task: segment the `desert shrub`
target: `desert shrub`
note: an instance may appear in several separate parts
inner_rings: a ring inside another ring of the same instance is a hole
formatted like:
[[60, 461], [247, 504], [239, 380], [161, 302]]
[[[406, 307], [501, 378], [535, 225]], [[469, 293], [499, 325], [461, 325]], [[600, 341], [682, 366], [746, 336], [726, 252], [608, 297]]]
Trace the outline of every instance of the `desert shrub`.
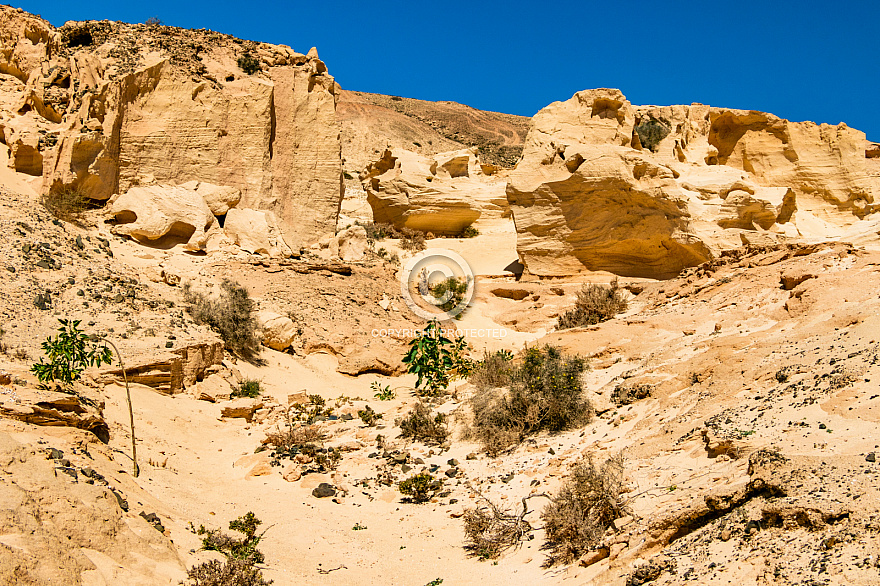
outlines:
[[433, 414], [428, 406], [420, 402], [404, 417], [396, 423], [401, 431], [400, 437], [412, 439], [427, 444], [441, 444], [446, 440], [448, 433], [445, 416], [439, 413]]
[[41, 357], [38, 363], [32, 365], [31, 370], [42, 383], [57, 382], [68, 388], [74, 382], [80, 379], [82, 372], [89, 367], [112, 363], [112, 356], [110, 348], [105, 344], [100, 345], [79, 329], [80, 320], [71, 320], [59, 319], [61, 326], [56, 337], [49, 337], [42, 344], [46, 362]]
[[410, 229], [405, 227], [399, 231], [398, 236], [400, 239], [400, 246], [402, 250], [413, 252], [417, 252], [426, 249], [425, 235], [424, 232]]
[[188, 571], [188, 586], [267, 586], [273, 583], [272, 580], [265, 580], [260, 570], [245, 560], [229, 559], [225, 562], [214, 560], [197, 565]]
[[475, 363], [468, 376], [468, 381], [476, 387], [478, 391], [509, 386], [514, 368], [512, 363], [513, 355], [508, 351], [502, 350], [491, 353], [485, 350], [483, 359]]
[[569, 477], [542, 513], [550, 553], [550, 563], [568, 563], [578, 558], [599, 543], [614, 520], [626, 514], [627, 508], [621, 496], [624, 491], [623, 475], [624, 463], [622, 455], [616, 455], [597, 467], [590, 458], [586, 458], [574, 466]]
[[400, 493], [406, 496], [409, 502], [418, 503], [423, 503], [428, 501], [442, 490], [442, 479], [435, 479], [430, 473], [424, 472], [412, 476], [398, 484], [398, 489]]
[[394, 237], [395, 231], [393, 227], [389, 224], [385, 223], [365, 222], [366, 223], [356, 222], [356, 224], [364, 227], [367, 235], [367, 239], [374, 241], [382, 240], [386, 238]]
[[626, 298], [615, 279], [609, 287], [593, 284], [587, 285], [578, 292], [575, 307], [569, 310], [558, 319], [558, 329], [565, 329], [596, 324], [610, 319], [617, 314], [626, 310], [628, 306]]
[[220, 284], [221, 292], [220, 297], [216, 300], [193, 290], [187, 282], [183, 289], [184, 300], [189, 304], [189, 311], [196, 323], [207, 325], [221, 336], [227, 350], [245, 360], [255, 361], [260, 351], [259, 328], [255, 314], [255, 303], [249, 298], [247, 289], [233, 281], [226, 279]]
[[264, 561], [264, 556], [257, 548], [264, 533], [257, 535], [257, 529], [262, 523], [251, 511], [229, 523], [229, 529], [241, 533], [244, 537], [238, 537], [227, 534], [218, 529], [207, 529], [202, 525], [196, 530], [196, 534], [202, 536], [202, 548], [208, 550], [217, 551], [226, 557], [225, 564], [215, 560], [194, 566], [188, 573], [191, 586], [234, 586], [247, 585], [259, 586], [271, 584], [271, 581], [263, 580], [261, 571], [254, 566]]
[[473, 415], [472, 433], [481, 441], [488, 453], [495, 454], [521, 441], [527, 436], [542, 431], [558, 432], [571, 428], [578, 424], [588, 421], [592, 413], [591, 405], [582, 396], [581, 375], [587, 367], [586, 362], [578, 356], [564, 356], [558, 349], [546, 345], [543, 349], [531, 348], [527, 350], [520, 364], [512, 368], [509, 375], [510, 387], [507, 392], [477, 394], [472, 401]]
[[153, 16], [155, 17], [149, 17], [145, 22], [146, 25], [151, 26], [160, 26], [164, 24], [162, 20], [160, 18]]
[[479, 235], [479, 230], [473, 226], [468, 226], [462, 230], [462, 232], [457, 236], [460, 238], [473, 238]]
[[463, 337], [457, 338], [454, 342], [443, 335], [440, 325], [437, 321], [431, 321], [419, 335], [410, 342], [410, 349], [401, 361], [407, 365], [407, 373], [417, 374], [416, 393], [422, 396], [437, 396], [443, 393], [453, 378], [468, 376], [472, 364], [466, 353], [469, 347]]
[[58, 219], [68, 222], [78, 224], [81, 222], [83, 213], [94, 206], [92, 201], [81, 188], [74, 186], [63, 186], [63, 187], [51, 190], [41, 197], [41, 202], [45, 209], [53, 216]]
[[251, 75], [262, 70], [260, 60], [249, 53], [245, 53], [237, 59], [237, 63], [240, 69], [247, 74]]
[[506, 549], [516, 545], [530, 533], [532, 529], [529, 523], [523, 519], [525, 509], [519, 514], [512, 515], [502, 513], [493, 503], [489, 503], [485, 506], [466, 510], [463, 517], [466, 540], [466, 547], [472, 554], [484, 559], [496, 558]]
[[259, 380], [251, 379], [245, 379], [239, 382], [238, 388], [233, 390], [231, 394], [232, 397], [238, 397], [257, 398], [261, 393], [261, 384]]
[[660, 120], [651, 117], [639, 123], [635, 128], [635, 130], [639, 137], [639, 140], [643, 147], [647, 148], [653, 152], [656, 152], [657, 147], [662, 140], [670, 133], [671, 129], [666, 123]]
[[[438, 306], [442, 311], [447, 312], [457, 308], [463, 301], [471, 282], [470, 278], [451, 276], [428, 288], [431, 294], [439, 302], [443, 301]], [[459, 314], [454, 317], [459, 318], [461, 314]]]
[[642, 383], [628, 385], [619, 385], [611, 392], [611, 398], [614, 403], [619, 406], [624, 405], [628, 405], [634, 402], [651, 396], [653, 389], [653, 385]]
[[326, 405], [326, 400], [321, 396], [316, 394], [308, 395], [308, 403], [303, 403], [297, 402], [290, 406], [287, 413], [288, 417], [300, 423], [309, 424], [324, 420], [333, 414], [334, 408]]
[[358, 411], [358, 415], [365, 425], [372, 427], [375, 426], [378, 422], [383, 417], [382, 414], [376, 412], [368, 405], [363, 409]]

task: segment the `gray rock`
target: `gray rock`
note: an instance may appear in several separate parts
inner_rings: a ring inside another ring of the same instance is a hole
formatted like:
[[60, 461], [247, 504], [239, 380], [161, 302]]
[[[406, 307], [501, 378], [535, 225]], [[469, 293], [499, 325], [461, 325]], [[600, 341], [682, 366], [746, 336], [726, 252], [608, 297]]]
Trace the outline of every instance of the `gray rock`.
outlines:
[[336, 491], [335, 487], [327, 483], [322, 483], [312, 491], [312, 495], [317, 498], [325, 498], [332, 497], [336, 495]]
[[866, 455], [866, 461], [872, 463], [876, 461], [876, 456], [875, 452], [871, 452]]

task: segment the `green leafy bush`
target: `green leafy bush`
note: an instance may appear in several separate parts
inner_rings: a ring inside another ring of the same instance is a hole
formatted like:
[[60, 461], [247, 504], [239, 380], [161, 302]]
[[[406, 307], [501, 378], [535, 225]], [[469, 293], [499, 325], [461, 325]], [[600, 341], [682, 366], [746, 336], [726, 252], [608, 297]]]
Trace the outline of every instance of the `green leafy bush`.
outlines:
[[237, 59], [237, 63], [240, 69], [250, 76], [262, 70], [262, 68], [260, 60], [249, 53], [245, 53]]
[[400, 437], [422, 442], [426, 444], [442, 444], [448, 436], [448, 430], [445, 416], [440, 413], [433, 414], [428, 406], [420, 402], [404, 417], [396, 423], [401, 431]]
[[374, 381], [371, 385], [371, 388], [374, 392], [374, 397], [382, 401], [391, 400], [395, 398], [395, 394], [393, 390], [387, 385], [383, 387], [378, 381]]
[[542, 513], [552, 563], [568, 563], [578, 558], [601, 541], [607, 529], [612, 526], [613, 521], [629, 512], [621, 495], [624, 491], [623, 475], [624, 463], [622, 454], [609, 459], [599, 467], [595, 466], [591, 458], [584, 459], [573, 468], [571, 474], [559, 492]]
[[437, 321], [431, 321], [421, 334], [410, 342], [410, 349], [401, 362], [407, 365], [407, 372], [418, 375], [416, 386], [417, 394], [424, 396], [437, 396], [443, 393], [453, 378], [468, 375], [471, 364], [465, 353], [469, 347], [463, 338], [459, 338], [454, 342], [443, 335], [440, 325]]
[[543, 431], [559, 432], [588, 421], [593, 411], [589, 402], [582, 397], [581, 375], [587, 367], [586, 362], [578, 356], [564, 356], [558, 349], [546, 345], [543, 349], [533, 348], [527, 350], [520, 364], [511, 368], [508, 375], [510, 389], [506, 392], [486, 392], [477, 394], [472, 401], [474, 415], [472, 432], [483, 444], [488, 453], [495, 454], [520, 442], [527, 436]]
[[398, 484], [398, 488], [401, 494], [406, 495], [408, 502], [419, 503], [423, 503], [428, 501], [442, 490], [442, 479], [435, 479], [431, 474], [425, 472], [414, 475]]
[[610, 319], [619, 313], [627, 310], [628, 304], [625, 296], [618, 286], [617, 279], [608, 287], [592, 284], [586, 286], [578, 292], [575, 307], [562, 315], [558, 321], [558, 329], [566, 329], [597, 324]]
[[479, 235], [479, 230], [473, 226], [468, 226], [457, 236], [460, 238], [473, 238]]
[[207, 325], [221, 336], [227, 350], [245, 360], [256, 361], [261, 348], [258, 334], [259, 328], [255, 314], [255, 304], [249, 297], [247, 289], [233, 281], [226, 279], [220, 285], [221, 290], [219, 299], [214, 299], [193, 290], [188, 282], [183, 289], [184, 299], [189, 305], [189, 311], [196, 323]]
[[71, 320], [59, 319], [61, 326], [56, 337], [49, 337], [41, 344], [47, 363], [42, 357], [38, 363], [32, 365], [31, 370], [42, 383], [57, 382], [66, 387], [79, 380], [83, 371], [90, 366], [99, 366], [103, 364], [111, 364], [112, 356], [110, 348], [106, 345], [100, 345], [79, 329], [80, 320]]
[[[451, 276], [428, 288], [430, 293], [440, 303], [438, 306], [442, 311], [447, 312], [457, 308], [463, 301], [471, 282], [470, 278]], [[454, 317], [460, 318], [461, 312]]]

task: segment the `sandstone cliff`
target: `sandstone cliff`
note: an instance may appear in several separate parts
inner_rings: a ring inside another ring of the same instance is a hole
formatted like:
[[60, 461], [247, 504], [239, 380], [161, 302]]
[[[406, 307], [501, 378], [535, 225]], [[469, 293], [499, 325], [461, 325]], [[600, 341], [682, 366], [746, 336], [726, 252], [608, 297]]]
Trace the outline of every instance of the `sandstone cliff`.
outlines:
[[718, 254], [720, 250], [748, 243], [764, 243], [787, 239], [876, 239], [876, 198], [880, 196], [880, 166], [864, 134], [843, 124], [836, 126], [790, 122], [766, 113], [713, 108], [703, 105], [656, 107], [631, 105], [619, 90], [601, 89], [580, 92], [567, 101], [553, 103], [535, 115], [522, 160], [511, 174], [507, 193], [516, 225], [520, 258], [533, 275], [571, 275], [583, 270], [604, 270], [627, 276], [669, 278]]
[[240, 207], [273, 212], [288, 244], [294, 248], [333, 234], [342, 193], [342, 164], [335, 110], [337, 86], [314, 49], [304, 56], [287, 47], [245, 41], [210, 31], [104, 21], [70, 22], [57, 29], [39, 18], [9, 7], [0, 9], [0, 77], [5, 91], [0, 110], [0, 138], [9, 148], [9, 166], [20, 172], [39, 177], [42, 192], [76, 189], [95, 200], [105, 200], [139, 185], [160, 184], [177, 185], [196, 180], [241, 191]]

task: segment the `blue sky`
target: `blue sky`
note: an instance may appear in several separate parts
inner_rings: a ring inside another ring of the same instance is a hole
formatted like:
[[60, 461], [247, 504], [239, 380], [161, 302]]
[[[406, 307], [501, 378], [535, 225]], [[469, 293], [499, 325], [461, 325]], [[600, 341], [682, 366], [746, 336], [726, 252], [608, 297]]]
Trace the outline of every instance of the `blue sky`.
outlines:
[[91, 0], [87, 2], [43, 0], [17, 4], [59, 26], [68, 20], [104, 19], [141, 22], [154, 15], [168, 25], [190, 28], [206, 28], [248, 39], [286, 44], [303, 53], [314, 45], [342, 88], [433, 100], [453, 100], [478, 108], [530, 116], [552, 101], [568, 99], [577, 90], [598, 87], [619, 87], [633, 104], [668, 104], [700, 102], [718, 106], [768, 111], [788, 119], [847, 124], [866, 132], [869, 139], [880, 141], [880, 117], [876, 113], [880, 92], [880, 2], [750, 1], [728, 3], [680, 1], [674, 2], [459, 2], [344, 2], [206, 2], [201, 0], [146, 2]]

